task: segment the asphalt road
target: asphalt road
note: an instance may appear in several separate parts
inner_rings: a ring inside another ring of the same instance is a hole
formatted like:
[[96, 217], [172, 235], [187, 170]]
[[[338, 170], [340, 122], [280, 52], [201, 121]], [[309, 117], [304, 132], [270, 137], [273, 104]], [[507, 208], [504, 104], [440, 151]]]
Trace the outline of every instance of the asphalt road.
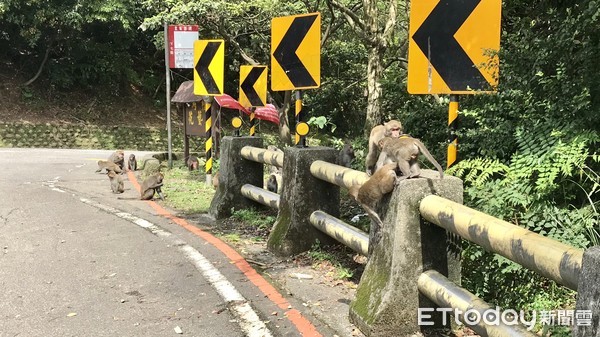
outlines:
[[[165, 210], [155, 203], [136, 200], [139, 195], [130, 173], [126, 179], [123, 200], [112, 194], [107, 176], [95, 172], [97, 159], [107, 159], [112, 151], [47, 149], [0, 149], [0, 289], [0, 336], [184, 336], [210, 337], [261, 336], [332, 336], [327, 328], [307, 319], [249, 267], [247, 263], [228, 248], [183, 220], [164, 215]], [[144, 153], [137, 151], [126, 151], [126, 156], [134, 152], [139, 159]]]

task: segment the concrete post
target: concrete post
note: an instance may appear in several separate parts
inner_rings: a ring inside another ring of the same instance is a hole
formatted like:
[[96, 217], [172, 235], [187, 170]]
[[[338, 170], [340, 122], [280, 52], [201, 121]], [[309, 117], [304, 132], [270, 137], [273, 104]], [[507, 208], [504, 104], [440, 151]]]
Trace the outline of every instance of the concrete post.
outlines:
[[366, 336], [411, 336], [420, 331], [437, 329], [441, 327], [441, 315], [433, 315], [431, 319], [437, 323], [432, 326], [418, 326], [418, 308], [436, 308], [435, 304], [418, 292], [418, 278], [424, 271], [434, 269], [456, 284], [460, 284], [460, 251], [459, 238], [447, 235], [445, 230], [422, 220], [419, 211], [420, 200], [428, 195], [435, 194], [462, 204], [463, 196], [462, 180], [448, 175], [441, 180], [437, 171], [423, 170], [420, 178], [403, 180], [395, 188], [391, 194], [383, 198], [379, 212], [384, 224], [380, 233], [370, 233], [379, 240], [371, 240], [372, 252], [359, 284], [356, 295], [350, 307], [350, 319]]
[[314, 227], [310, 222], [310, 215], [317, 210], [321, 210], [333, 216], [339, 216], [339, 187], [316, 178], [310, 172], [311, 163], [317, 160], [335, 162], [337, 154], [336, 149], [321, 147], [312, 147], [306, 148], [288, 147], [284, 149], [283, 178], [283, 188], [280, 198], [279, 210], [277, 218], [267, 242], [268, 249], [278, 255], [289, 256], [309, 250], [313, 244], [318, 241], [325, 245], [334, 243], [334, 240]]
[[598, 281], [600, 278], [600, 246], [595, 246], [588, 249], [584, 252], [581, 272], [578, 281], [577, 298], [573, 337], [596, 337], [600, 336], [600, 289], [598, 286]]
[[224, 137], [221, 144], [221, 150], [219, 176], [219, 185], [211, 203], [209, 214], [216, 219], [222, 219], [230, 216], [232, 209], [238, 210], [240, 209], [261, 207], [263, 206], [245, 197], [241, 193], [241, 187], [245, 184], [249, 184], [261, 187], [263, 186], [263, 164], [247, 160], [241, 157], [240, 150], [245, 146], [263, 147], [263, 142], [262, 138], [256, 137]]

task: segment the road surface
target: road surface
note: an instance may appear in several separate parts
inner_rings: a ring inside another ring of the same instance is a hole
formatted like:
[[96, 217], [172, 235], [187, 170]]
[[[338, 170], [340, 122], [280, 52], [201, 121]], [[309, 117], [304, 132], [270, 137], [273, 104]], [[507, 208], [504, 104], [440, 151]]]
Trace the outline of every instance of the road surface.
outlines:
[[[95, 173], [97, 159], [107, 159], [112, 151], [49, 149], [0, 149], [0, 192], [0, 288], [0, 336], [177, 336], [220, 337], [253, 336], [333, 336], [328, 328], [306, 318], [259, 275], [234, 251], [215, 238], [183, 220], [172, 216], [157, 203], [136, 200], [139, 195], [133, 174], [128, 174], [125, 183], [125, 193], [118, 196], [132, 200], [122, 200], [112, 193], [106, 174]], [[125, 151], [140, 158], [145, 153], [138, 151]]]

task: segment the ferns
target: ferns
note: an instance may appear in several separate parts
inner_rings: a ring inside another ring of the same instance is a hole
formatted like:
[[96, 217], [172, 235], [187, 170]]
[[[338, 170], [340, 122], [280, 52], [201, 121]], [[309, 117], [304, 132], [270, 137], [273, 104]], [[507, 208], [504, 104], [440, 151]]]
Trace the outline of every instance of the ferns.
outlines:
[[[521, 128], [514, 132], [518, 151], [511, 156], [510, 161], [506, 164], [497, 159], [481, 158], [462, 160], [448, 172], [464, 179], [468, 203], [482, 211], [520, 224], [524, 224], [532, 230], [553, 236], [578, 246], [592, 244], [598, 242], [600, 229], [598, 225], [599, 215], [595, 204], [598, 203], [597, 193], [600, 187], [600, 176], [589, 166], [597, 164], [600, 156], [595, 152], [590, 154], [590, 146], [600, 141], [596, 132], [579, 132], [576, 136], [569, 125], [558, 127], [545, 123], [538, 123], [529, 129]], [[577, 231], [566, 235], [558, 235], [567, 227]], [[528, 224], [533, 221], [538, 225]]]
[[504, 175], [508, 169], [508, 166], [496, 159], [482, 158], [471, 159], [462, 161], [448, 170], [448, 173], [463, 178], [466, 182], [475, 186], [480, 187], [487, 182], [493, 177], [497, 175]]

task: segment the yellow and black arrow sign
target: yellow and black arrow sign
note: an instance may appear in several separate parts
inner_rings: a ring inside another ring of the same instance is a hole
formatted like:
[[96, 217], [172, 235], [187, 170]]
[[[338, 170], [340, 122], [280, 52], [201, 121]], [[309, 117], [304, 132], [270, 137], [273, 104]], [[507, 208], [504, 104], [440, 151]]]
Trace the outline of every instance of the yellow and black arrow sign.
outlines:
[[194, 44], [194, 94], [204, 96], [217, 96], [223, 94], [224, 74], [224, 40], [197, 40]]
[[321, 20], [320, 13], [312, 13], [308, 14], [274, 18], [272, 22], [271, 45], [271, 90], [280, 91], [299, 89], [316, 88], [320, 87], [320, 30]]
[[500, 46], [500, 28], [501, 0], [411, 0], [409, 53], [408, 64], [408, 91], [412, 94], [456, 94], [494, 91], [498, 80], [498, 62], [497, 52]]
[[240, 69], [239, 103], [244, 107], [260, 107], [265, 106], [267, 94], [267, 66], [254, 66], [242, 65]]

